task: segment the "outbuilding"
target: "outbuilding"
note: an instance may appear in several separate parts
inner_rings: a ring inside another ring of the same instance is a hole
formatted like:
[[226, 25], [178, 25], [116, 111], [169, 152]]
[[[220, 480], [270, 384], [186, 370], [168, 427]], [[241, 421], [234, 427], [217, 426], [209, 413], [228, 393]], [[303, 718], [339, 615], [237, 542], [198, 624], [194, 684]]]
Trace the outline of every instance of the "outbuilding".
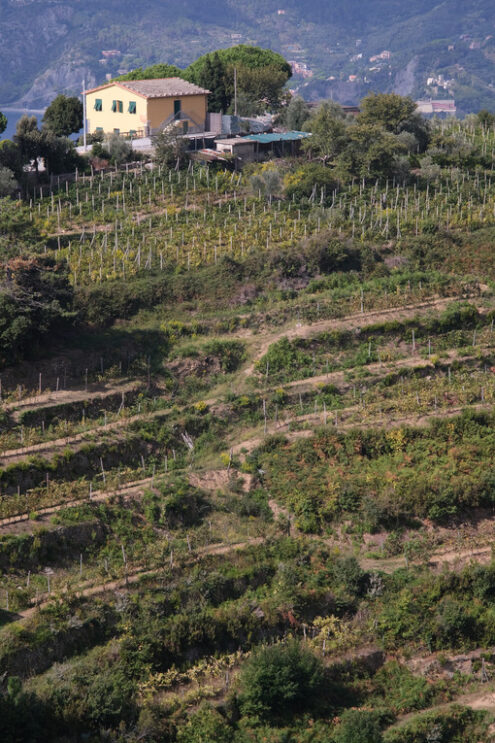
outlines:
[[276, 157], [297, 156], [300, 152], [300, 146], [302, 141], [312, 135], [308, 132], [290, 131], [289, 132], [267, 133], [248, 135], [244, 138], [254, 143], [255, 147], [254, 152], [254, 159], [258, 160], [262, 160], [269, 157]]
[[215, 143], [217, 151], [221, 153], [227, 153], [244, 162], [249, 162], [254, 159], [255, 143], [244, 137], [239, 137], [237, 138], [217, 139]]

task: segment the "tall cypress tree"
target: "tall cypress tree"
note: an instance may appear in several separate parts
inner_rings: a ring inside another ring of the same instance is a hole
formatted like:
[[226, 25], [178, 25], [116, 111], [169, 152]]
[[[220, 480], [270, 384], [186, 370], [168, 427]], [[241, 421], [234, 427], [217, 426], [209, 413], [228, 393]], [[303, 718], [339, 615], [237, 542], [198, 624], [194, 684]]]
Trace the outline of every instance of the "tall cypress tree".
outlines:
[[225, 70], [224, 65], [217, 52], [206, 55], [203, 69], [201, 75], [200, 84], [211, 91], [209, 98], [208, 108], [212, 112], [225, 112], [229, 104], [229, 102], [225, 87]]

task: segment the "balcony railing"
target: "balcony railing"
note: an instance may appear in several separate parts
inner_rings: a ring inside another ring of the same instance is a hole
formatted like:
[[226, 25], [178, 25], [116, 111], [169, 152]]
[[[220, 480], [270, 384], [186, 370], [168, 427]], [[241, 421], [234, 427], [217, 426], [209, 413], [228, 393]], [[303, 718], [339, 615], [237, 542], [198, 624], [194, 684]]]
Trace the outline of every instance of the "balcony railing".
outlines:
[[155, 135], [167, 128], [167, 127], [182, 122], [188, 122], [187, 133], [202, 133], [205, 129], [204, 123], [199, 123], [192, 114], [182, 110], [171, 115], [163, 121], [156, 127], [150, 129], [150, 134]]

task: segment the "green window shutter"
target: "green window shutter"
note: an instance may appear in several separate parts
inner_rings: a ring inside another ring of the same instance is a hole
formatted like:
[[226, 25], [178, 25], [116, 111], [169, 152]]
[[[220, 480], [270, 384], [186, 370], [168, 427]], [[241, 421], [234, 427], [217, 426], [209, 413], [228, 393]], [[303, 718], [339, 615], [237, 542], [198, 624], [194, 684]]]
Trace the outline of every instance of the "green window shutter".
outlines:
[[112, 112], [116, 112], [117, 110], [117, 101], [115, 100], [113, 100], [112, 105]]
[[123, 103], [122, 101], [118, 101], [118, 110], [121, 114], [123, 111]]
[[129, 113], [134, 114], [136, 114], [136, 102], [134, 101], [130, 101], [129, 104], [129, 110], [128, 108]]
[[94, 110], [98, 111], [102, 111], [102, 99], [95, 99], [94, 108]]

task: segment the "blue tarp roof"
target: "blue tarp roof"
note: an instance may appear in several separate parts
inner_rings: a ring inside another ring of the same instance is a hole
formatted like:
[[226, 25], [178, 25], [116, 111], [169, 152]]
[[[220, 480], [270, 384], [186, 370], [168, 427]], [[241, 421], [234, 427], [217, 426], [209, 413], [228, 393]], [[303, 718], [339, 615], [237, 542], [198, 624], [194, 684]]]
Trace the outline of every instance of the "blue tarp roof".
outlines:
[[258, 143], [267, 144], [285, 141], [297, 141], [311, 136], [311, 133], [296, 131], [290, 131], [283, 133], [269, 133], [246, 135], [244, 138]]

